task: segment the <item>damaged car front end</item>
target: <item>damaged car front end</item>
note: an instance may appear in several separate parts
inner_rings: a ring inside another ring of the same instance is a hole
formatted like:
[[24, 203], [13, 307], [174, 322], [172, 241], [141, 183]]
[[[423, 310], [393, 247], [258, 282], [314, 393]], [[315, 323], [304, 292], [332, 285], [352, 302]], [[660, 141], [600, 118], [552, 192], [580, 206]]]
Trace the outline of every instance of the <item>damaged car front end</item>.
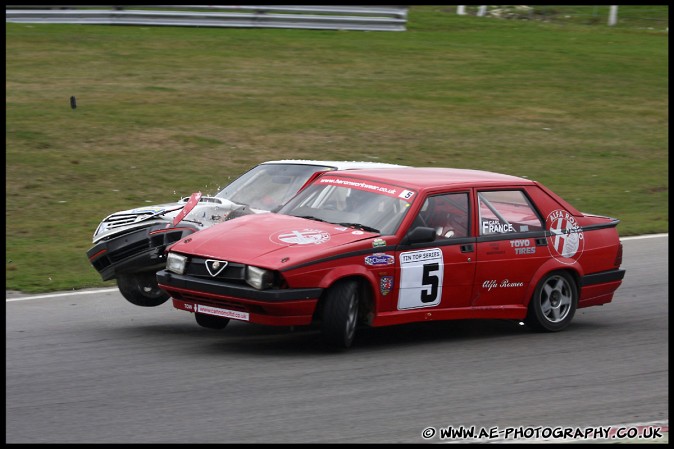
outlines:
[[170, 297], [157, 285], [156, 272], [164, 268], [166, 264], [165, 252], [168, 247], [193, 233], [210, 227], [216, 224], [244, 215], [269, 212], [279, 208], [320, 173], [330, 170], [386, 167], [394, 164], [364, 162], [288, 160], [262, 162], [234, 180], [214, 196], [204, 196], [197, 192], [176, 202], [136, 208], [113, 213], [102, 220], [93, 235], [93, 245], [87, 252], [88, 259], [104, 281], [116, 279], [119, 290], [126, 300], [137, 306], [152, 307], [164, 304]]

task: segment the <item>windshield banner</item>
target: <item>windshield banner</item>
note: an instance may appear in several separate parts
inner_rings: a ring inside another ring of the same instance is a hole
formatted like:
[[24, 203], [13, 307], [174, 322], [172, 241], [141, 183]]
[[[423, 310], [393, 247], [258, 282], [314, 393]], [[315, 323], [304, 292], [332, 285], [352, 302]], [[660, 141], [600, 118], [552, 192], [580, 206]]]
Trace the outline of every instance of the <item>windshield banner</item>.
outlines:
[[320, 184], [326, 184], [338, 186], [383, 194], [388, 196], [400, 198], [409, 202], [411, 201], [415, 193], [414, 191], [404, 189], [388, 185], [376, 183], [359, 181], [350, 179], [344, 179], [328, 176], [324, 176], [319, 181]]

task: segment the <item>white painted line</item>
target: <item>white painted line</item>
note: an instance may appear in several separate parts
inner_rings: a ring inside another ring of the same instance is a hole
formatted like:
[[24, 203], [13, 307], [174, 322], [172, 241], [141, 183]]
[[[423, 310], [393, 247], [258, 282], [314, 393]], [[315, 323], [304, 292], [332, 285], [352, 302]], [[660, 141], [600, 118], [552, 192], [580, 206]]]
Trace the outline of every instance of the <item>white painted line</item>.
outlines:
[[117, 288], [110, 288], [106, 289], [102, 289], [81, 291], [75, 291], [64, 293], [50, 294], [35, 296], [30, 296], [18, 298], [6, 299], [6, 302], [22, 301], [36, 299], [40, 299], [57, 297], [70, 296], [90, 294], [101, 293], [105, 293], [109, 292], [118, 291]]
[[664, 233], [660, 234], [651, 234], [638, 236], [624, 237], [620, 238], [621, 241], [630, 240], [647, 239], [651, 238], [655, 238], [668, 237], [668, 233]]

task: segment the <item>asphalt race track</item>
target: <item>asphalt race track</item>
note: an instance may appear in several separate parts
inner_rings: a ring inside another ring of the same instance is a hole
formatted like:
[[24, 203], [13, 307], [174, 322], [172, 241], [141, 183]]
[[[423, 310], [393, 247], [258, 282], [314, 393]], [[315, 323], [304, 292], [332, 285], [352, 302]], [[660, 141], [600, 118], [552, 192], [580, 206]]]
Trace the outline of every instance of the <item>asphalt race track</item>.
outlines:
[[270, 328], [235, 322], [222, 332], [200, 328], [189, 313], [174, 310], [170, 301], [155, 309], [129, 305], [114, 288], [82, 294], [44, 295], [34, 298], [8, 293], [6, 305], [6, 443], [444, 443], [437, 431], [428, 441], [421, 437], [423, 429], [460, 428], [581, 428], [668, 422], [668, 236], [624, 240], [625, 280], [610, 305], [579, 310], [568, 330], [555, 334], [538, 334], [514, 322], [488, 321], [436, 322], [358, 331], [354, 348], [344, 353], [326, 351], [315, 329]]

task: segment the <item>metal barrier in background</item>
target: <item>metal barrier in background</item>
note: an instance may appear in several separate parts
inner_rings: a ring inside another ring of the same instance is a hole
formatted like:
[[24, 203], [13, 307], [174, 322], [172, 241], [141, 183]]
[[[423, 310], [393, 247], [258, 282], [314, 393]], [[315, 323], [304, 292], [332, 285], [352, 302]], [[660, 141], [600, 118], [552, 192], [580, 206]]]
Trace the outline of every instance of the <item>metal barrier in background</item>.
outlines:
[[668, 16], [667, 11], [659, 6], [621, 5], [497, 5], [493, 6], [481, 5], [457, 5], [456, 10], [457, 15], [474, 15], [478, 17], [490, 17], [503, 19], [524, 20], [537, 20], [547, 22], [591, 25], [606, 24], [610, 26], [617, 26], [668, 31]]
[[145, 6], [59, 6], [55, 5], [43, 6], [7, 5], [6, 10], [6, 22], [56, 24], [150, 25], [177, 26], [282, 28], [376, 31], [405, 31], [408, 7], [404, 6], [366, 6], [352, 5], [348, 6], [306, 5], [250, 5], [238, 6], [220, 5], [198, 6], [157, 5]]

